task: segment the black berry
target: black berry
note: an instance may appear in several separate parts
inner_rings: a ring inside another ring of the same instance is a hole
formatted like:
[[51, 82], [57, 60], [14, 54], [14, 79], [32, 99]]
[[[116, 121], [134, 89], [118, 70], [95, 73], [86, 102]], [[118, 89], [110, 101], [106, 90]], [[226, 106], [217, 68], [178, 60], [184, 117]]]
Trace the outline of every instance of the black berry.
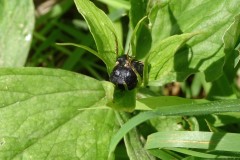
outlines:
[[110, 81], [116, 85], [117, 85], [118, 88], [122, 90], [126, 90], [126, 89], [130, 90], [134, 89], [137, 85], [137, 77], [135, 73], [132, 69], [131, 67], [126, 67], [118, 65], [113, 69], [113, 70], [110, 76]]
[[116, 63], [116, 65], [110, 75], [110, 81], [116, 85], [119, 89], [124, 90], [130, 90], [134, 89], [137, 85], [138, 84], [138, 80], [136, 72], [142, 77], [143, 77], [143, 68], [144, 66], [142, 62], [138, 61], [137, 61], [126, 55], [121, 55], [123, 56], [118, 57]]

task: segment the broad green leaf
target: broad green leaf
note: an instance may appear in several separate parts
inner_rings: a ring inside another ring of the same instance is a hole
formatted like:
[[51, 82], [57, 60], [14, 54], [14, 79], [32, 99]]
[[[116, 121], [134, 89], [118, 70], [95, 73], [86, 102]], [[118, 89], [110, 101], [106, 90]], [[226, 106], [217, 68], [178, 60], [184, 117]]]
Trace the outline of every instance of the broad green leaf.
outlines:
[[155, 48], [152, 48], [149, 54], [148, 62], [149, 62], [151, 66], [150, 65], [149, 82], [150, 80], [149, 85], [162, 85], [166, 83], [171, 82], [175, 80], [177, 76], [175, 62], [176, 62], [175, 58], [176, 56], [175, 54], [179, 48], [180, 48], [190, 39], [197, 34], [195, 33], [189, 33], [187, 34], [177, 35], [167, 38], [159, 43], [158, 45], [155, 45]]
[[[223, 38], [224, 46], [224, 50], [226, 55], [224, 68], [224, 72], [226, 75], [230, 83], [233, 83], [233, 80], [236, 74], [238, 67], [236, 67], [238, 63], [238, 61], [239, 51], [237, 51], [237, 46], [239, 45], [240, 31], [240, 14], [238, 14], [235, 18], [235, 20], [229, 27], [226, 31]], [[235, 63], [236, 61], [237, 63]]]
[[111, 21], [104, 12], [96, 7], [91, 1], [87, 0], [74, 0], [75, 3], [78, 10], [84, 18], [85, 19], [94, 38], [97, 46], [98, 52], [98, 57], [103, 60], [107, 67], [108, 73], [110, 73], [115, 65], [116, 58], [116, 54], [121, 55], [123, 50], [122, 47], [122, 43], [118, 40], [116, 31]]
[[240, 13], [239, 2], [235, 1], [224, 0], [220, 1], [216, 0], [198, 0], [200, 1], [190, 0], [184, 1], [172, 0], [169, 5], [173, 17], [176, 21], [179, 28], [183, 33], [194, 32], [199, 32], [204, 33], [199, 36], [193, 38], [191, 41], [187, 42], [188, 47], [175, 57], [177, 70], [179, 73], [179, 77], [182, 81], [187, 76], [192, 73], [199, 71], [204, 73], [207, 81], [211, 81], [217, 79], [222, 73], [224, 63], [224, 59], [225, 55], [224, 50], [222, 39], [224, 33], [230, 25], [234, 20], [234, 16]]
[[114, 136], [111, 141], [110, 148], [111, 153], [115, 150], [116, 146], [118, 143], [128, 131], [140, 124], [150, 119], [155, 118], [159, 116], [186, 116], [193, 115], [191, 116], [198, 115], [204, 115], [217, 113], [232, 112], [240, 112], [240, 99], [235, 99], [237, 100], [232, 100], [216, 101], [207, 103], [199, 104], [183, 104], [181, 105], [163, 106], [155, 109], [155, 110], [144, 112], [141, 113], [131, 119], [121, 127], [121, 128]]
[[163, 3], [159, 1], [152, 0], [152, 3], [154, 4], [149, 5], [150, 11], [149, 15], [149, 19], [151, 27], [152, 45], [153, 48], [155, 48], [155, 44], [156, 45], [161, 41], [168, 37], [177, 33], [179, 33], [179, 29], [175, 28], [178, 26], [172, 24], [176, 21], [172, 18], [170, 7], [169, 9], [169, 7], [168, 3]]
[[230, 51], [234, 50], [237, 45], [238, 45], [239, 41], [239, 39], [238, 39], [240, 35], [240, 14], [238, 14], [235, 18], [234, 22], [232, 23], [225, 33], [223, 39], [225, 50], [229, 51], [230, 49]]
[[147, 149], [163, 148], [172, 147], [193, 148], [211, 150], [220, 151], [224, 151], [239, 152], [240, 150], [240, 134], [234, 133], [219, 133], [221, 132], [216, 133], [210, 132], [188, 131], [173, 131], [169, 132], [160, 132], [154, 133], [148, 136], [147, 141], [145, 147]]
[[229, 27], [226, 31], [223, 37], [224, 49], [225, 55], [225, 62], [223, 70], [224, 71], [222, 76], [215, 81], [212, 82], [212, 86], [210, 91], [208, 95], [208, 99], [233, 98], [235, 99], [237, 96], [235, 95], [233, 90], [234, 78], [236, 75], [238, 69], [239, 68], [234, 66], [237, 64], [234, 64], [236, 58], [239, 54], [238, 53], [235, 49], [239, 42], [240, 32], [240, 15], [239, 15], [235, 17], [235, 20]]
[[107, 159], [108, 155], [108, 147], [110, 139], [117, 128], [114, 112], [110, 109], [100, 109], [108, 102], [112, 100], [113, 86], [110, 82], [101, 82], [83, 75], [61, 70], [37, 68], [20, 68], [14, 69], [4, 68], [0, 70], [0, 123], [0, 139], [1, 143], [0, 152], [0, 159], [36, 159], [34, 160], [50, 159]]
[[174, 68], [177, 74], [170, 79], [181, 81], [186, 79], [190, 74], [198, 72], [204, 72], [207, 81], [212, 81], [218, 78], [222, 73], [225, 57], [222, 38], [227, 29], [233, 21], [235, 16], [240, 12], [237, 1], [231, 1], [225, 0], [221, 1], [215, 0], [202, 0], [198, 1], [192, 0], [180, 1], [176, 0], [155, 2], [155, 5], [150, 5], [150, 12], [149, 16], [152, 34], [152, 49], [157, 44], [169, 36], [177, 34], [198, 32], [202, 34], [195, 37], [186, 43], [188, 44], [174, 56]]
[[34, 9], [33, 2], [32, 0], [16, 1], [1, 0], [0, 5], [0, 61], [0, 66], [22, 66], [25, 64], [30, 46], [32, 37], [32, 33], [34, 28]]

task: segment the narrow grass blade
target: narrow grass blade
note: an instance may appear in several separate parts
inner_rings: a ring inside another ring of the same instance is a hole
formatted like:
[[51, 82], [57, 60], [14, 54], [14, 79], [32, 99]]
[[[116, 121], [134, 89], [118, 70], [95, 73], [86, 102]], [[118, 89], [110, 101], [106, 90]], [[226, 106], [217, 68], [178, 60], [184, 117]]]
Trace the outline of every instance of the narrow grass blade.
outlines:
[[162, 107], [160, 107], [154, 110], [146, 112], [143, 112], [134, 117], [127, 122], [122, 127], [115, 135], [112, 139], [111, 142], [110, 147], [110, 151], [114, 151], [116, 147], [116, 146], [126, 133], [130, 131], [130, 130], [143, 122], [144, 122], [152, 118], [154, 118], [160, 116], [176, 116], [193, 115], [191, 116], [198, 115], [203, 115], [216, 113], [231, 112], [240, 112], [240, 99], [235, 99], [237, 100], [231, 100], [217, 101], [201, 104], [195, 104], [177, 105]]

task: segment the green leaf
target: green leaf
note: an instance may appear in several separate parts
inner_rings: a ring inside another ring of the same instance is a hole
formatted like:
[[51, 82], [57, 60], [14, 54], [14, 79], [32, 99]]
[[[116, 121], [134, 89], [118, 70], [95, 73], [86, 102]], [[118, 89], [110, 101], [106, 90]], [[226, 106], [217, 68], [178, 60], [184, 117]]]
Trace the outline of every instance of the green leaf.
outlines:
[[216, 154], [203, 153], [201, 152], [188, 149], [182, 148], [167, 148], [168, 150], [178, 152], [184, 154], [192, 156], [190, 157], [184, 158], [184, 160], [198, 159], [200, 159], [195, 157], [199, 157], [207, 159], [233, 159], [238, 158], [234, 156], [227, 156], [221, 155], [221, 152]]
[[16, 1], [1, 0], [0, 5], [0, 32], [1, 30], [0, 39], [0, 66], [22, 66], [25, 64], [30, 46], [32, 37], [32, 33], [34, 28], [34, 9], [33, 2], [32, 0]]
[[117, 53], [119, 56], [123, 51], [121, 42], [118, 40], [116, 31], [111, 21], [104, 12], [96, 7], [93, 3], [88, 0], [74, 0], [75, 3], [78, 10], [84, 18], [85, 19], [94, 38], [97, 46], [98, 52], [98, 57], [103, 60], [107, 67], [108, 73], [110, 73], [115, 65], [116, 57]]
[[130, 112], [134, 111], [136, 104], [136, 89], [128, 91], [124, 91], [117, 89], [115, 89], [113, 96], [113, 101], [112, 101], [107, 105], [117, 110], [122, 111]]
[[[176, 159], [184, 159], [176, 154], [174, 155], [173, 155], [163, 150], [155, 149], [151, 149], [153, 150], [148, 150], [148, 152], [158, 158], [163, 160]], [[178, 156], [175, 156], [176, 155]]]
[[148, 62], [150, 63], [149, 82], [150, 80], [149, 85], [162, 85], [166, 83], [174, 81], [177, 77], [177, 75], [175, 69], [175, 54], [179, 48], [180, 48], [190, 39], [198, 33], [189, 33], [187, 34], [177, 35], [167, 38], [159, 43], [158, 45], [155, 45], [155, 48], [152, 48], [149, 54]]
[[130, 22], [131, 26], [134, 30], [133, 34], [132, 35], [132, 40], [134, 40], [134, 46], [132, 42], [131, 44], [132, 52], [136, 59], [141, 60], [139, 59], [144, 59], [144, 58], [147, 54], [149, 51], [151, 47], [151, 35], [150, 30], [148, 25], [148, 21], [146, 21], [147, 11], [148, 0], [144, 0], [140, 1], [131, 0], [131, 6], [130, 13], [129, 18], [130, 16]]
[[117, 127], [114, 113], [111, 109], [103, 109], [106, 103], [112, 100], [112, 96], [114, 88], [112, 84], [108, 82], [101, 82], [83, 75], [61, 70], [37, 68], [18, 68], [14, 69], [4, 68], [0, 70], [0, 118], [0, 139], [1, 143], [0, 152], [0, 159], [60, 159], [107, 159], [108, 155], [108, 147], [110, 139]]
[[101, 1], [103, 3], [104, 3], [114, 8], [121, 8], [129, 10], [130, 9], [130, 5], [128, 1], [122, 0], [114, 1], [116, 0], [98, 0]]
[[188, 104], [192, 104], [208, 102], [207, 100], [201, 99], [198, 100], [194, 99], [190, 99], [178, 97], [172, 96], [160, 96], [156, 97], [152, 97], [140, 99], [139, 101], [147, 106], [152, 108], [153, 109], [157, 108], [158, 107], [170, 106], [177, 105], [183, 104], [181, 105]]
[[130, 20], [132, 28], [135, 28], [137, 24], [141, 19], [147, 15], [147, 10], [148, 0], [144, 0], [140, 1], [130, 0], [131, 5], [130, 14], [129, 16], [131, 21]]
[[[137, 56], [142, 54], [138, 52], [137, 53], [136, 55], [136, 49], [138, 49], [138, 47], [136, 47], [137, 43], [137, 38], [141, 38], [139, 37], [143, 38], [143, 35], [139, 35], [139, 32], [144, 34], [145, 31], [142, 31], [142, 27], [145, 27], [143, 26], [142, 26], [147, 17], [146, 16], [142, 18], [137, 24], [134, 29], [132, 33], [131, 40], [130, 42], [132, 51], [132, 56], [136, 58], [136, 59], [140, 59], [138, 57], [140, 56]], [[146, 45], [143, 45], [143, 47], [146, 47]], [[146, 28], [146, 26], [144, 30], [148, 29]]]
[[115, 135], [112, 139], [111, 142], [110, 146], [110, 150], [112, 153], [115, 149], [118, 143], [128, 131], [140, 124], [150, 119], [155, 118], [159, 116], [176, 116], [203, 115], [216, 113], [233, 112], [240, 112], [240, 99], [234, 100], [216, 101], [207, 103], [199, 104], [184, 104], [180, 105], [164, 106], [158, 108], [154, 110], [141, 113], [131, 119], [121, 127], [121, 128]]
[[[124, 136], [124, 140], [127, 152], [130, 160], [153, 160], [156, 158], [154, 158], [147, 152], [146, 151], [143, 146], [142, 139], [140, 138], [140, 134], [138, 133], [136, 129], [131, 130], [128, 134]], [[116, 113], [117, 117], [118, 120], [120, 125], [122, 125], [127, 121], [129, 120], [130, 116], [128, 113], [118, 112], [120, 113]]]
[[190, 99], [178, 97], [172, 96], [157, 96], [153, 97], [143, 98], [136, 101], [136, 109], [141, 110], [149, 110], [156, 109], [158, 107], [170, 106], [175, 105], [186, 104], [190, 104], [203, 103], [208, 102], [207, 100], [203, 99]]
[[[224, 46], [224, 50], [226, 55], [224, 68], [224, 72], [226, 75], [230, 83], [232, 83], [238, 69], [237, 65], [239, 60], [238, 59], [239, 55], [239, 51], [237, 51], [237, 46], [239, 45], [240, 33], [240, 14], [238, 14], [235, 18], [234, 22], [232, 23], [226, 31], [223, 38]], [[236, 61], [237, 63], [235, 63]]]
[[235, 112], [231, 113], [223, 113], [215, 115], [213, 115], [210, 117], [203, 117], [206, 122], [206, 120], [210, 123], [215, 127], [220, 127], [232, 124], [236, 124], [240, 122], [240, 113], [238, 112]]
[[202, 32], [203, 34], [195, 37], [187, 43], [188, 47], [175, 57], [176, 61], [176, 65], [179, 73], [179, 78], [183, 80], [190, 74], [199, 71], [204, 73], [207, 81], [212, 81], [218, 78], [222, 73], [224, 63], [224, 59], [225, 55], [224, 50], [222, 39], [224, 33], [233, 21], [235, 16], [240, 12], [237, 1], [231, 1], [225, 0], [221, 1], [215, 0], [202, 0], [198, 1], [192, 0], [185, 1], [171, 0], [169, 6], [172, 13], [173, 19], [175, 19], [178, 26], [180, 30], [184, 33], [193, 32]]
[[237, 45], [238, 45], [239, 41], [239, 39], [238, 39], [240, 35], [240, 14], [238, 14], [235, 18], [234, 22], [232, 23], [225, 33], [223, 39], [225, 50], [229, 51], [230, 49], [230, 51], [234, 50]]
[[[184, 1], [173, 0], [165, 2], [153, 2], [157, 4], [150, 5], [150, 12], [149, 16], [152, 33], [152, 48], [155, 48], [155, 44], [157, 44], [169, 36], [177, 34], [198, 32], [202, 34], [191, 39], [184, 48], [174, 55], [174, 68], [177, 75], [170, 75], [170, 80], [184, 81], [190, 74], [198, 72], [203, 72], [207, 81], [212, 81], [218, 78], [222, 73], [225, 56], [222, 38], [227, 29], [233, 21], [234, 17], [240, 12], [237, 1], [229, 1], [225, 0], [221, 1], [215, 0], [199, 0], [201, 1], [190, 0]], [[169, 65], [166, 62], [165, 66]]]
[[94, 50], [88, 47], [83, 45], [79, 45], [74, 43], [56, 43], [57, 45], [68, 46], [68, 45], [78, 47], [83, 49], [97, 56], [98, 56], [98, 53]]
[[240, 134], [234, 133], [216, 133], [210, 132], [188, 131], [172, 131], [170, 132], [160, 132], [154, 133], [148, 136], [147, 141], [145, 147], [147, 149], [163, 148], [170, 147], [174, 147], [193, 148], [211, 150], [220, 151], [224, 151], [239, 152], [240, 150]]
[[[212, 82], [212, 85], [207, 96], [207, 99], [235, 99], [238, 97], [234, 94], [233, 89], [233, 88], [231, 84], [228, 80], [228, 78], [226, 74], [224, 74], [221, 76], [216, 80]], [[231, 72], [230, 70], [229, 72]], [[232, 65], [233, 67], [233, 64]]]
[[224, 71], [222, 76], [217, 79], [217, 80], [212, 82], [212, 85], [210, 91], [208, 95], [208, 99], [213, 99], [234, 98], [234, 100], [237, 96], [235, 95], [233, 90], [234, 78], [236, 75], [238, 69], [235, 65], [236, 58], [239, 54], [235, 49], [239, 42], [240, 32], [240, 15], [239, 15], [235, 17], [235, 20], [229, 27], [226, 31], [223, 37], [224, 49], [225, 55], [225, 62], [223, 70]]
[[173, 18], [172, 19], [172, 14], [170, 9], [168, 3], [159, 2], [159, 1], [152, 0], [153, 5], [152, 3], [149, 7], [150, 8], [149, 19], [151, 26], [152, 45], [153, 48], [155, 48], [155, 44], [156, 46], [159, 42], [172, 35], [179, 33], [179, 29], [176, 28], [177, 26], [173, 24], [175, 22]]
[[173, 130], [178, 131], [185, 130], [184, 127], [185, 122], [183, 118], [180, 116], [173, 116], [169, 117], [165, 116], [160, 116], [162, 117], [157, 117], [150, 120], [150, 123], [152, 127], [154, 127], [155, 130], [160, 131], [171, 131]]

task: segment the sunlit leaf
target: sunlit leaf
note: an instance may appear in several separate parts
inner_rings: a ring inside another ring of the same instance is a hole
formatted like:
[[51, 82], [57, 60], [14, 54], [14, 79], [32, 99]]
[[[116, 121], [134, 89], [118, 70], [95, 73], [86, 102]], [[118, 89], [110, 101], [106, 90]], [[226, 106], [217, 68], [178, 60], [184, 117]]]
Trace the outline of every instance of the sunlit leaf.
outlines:
[[108, 147], [110, 139], [116, 128], [115, 113], [110, 109], [104, 109], [105, 104], [112, 100], [113, 86], [111, 83], [98, 81], [83, 75], [61, 70], [51, 69], [29, 68], [19, 68], [17, 69], [0, 69], [0, 98], [0, 140], [1, 144], [0, 151], [0, 159], [66, 159], [107, 159], [108, 155]]
[[78, 10], [85, 19], [92, 34], [95, 40], [96, 46], [97, 44], [98, 53], [98, 57], [103, 60], [107, 67], [108, 73], [110, 73], [115, 65], [116, 57], [117, 53], [119, 56], [123, 51], [122, 47], [122, 43], [118, 40], [116, 31], [111, 21], [103, 11], [96, 7], [93, 3], [88, 0], [74, 0], [75, 3]]
[[[225, 32], [233, 21], [235, 16], [240, 12], [237, 1], [227, 1], [209, 0], [207, 1], [203, 0], [197, 1], [191, 0], [183, 1], [173, 0], [168, 3], [158, 3], [158, 5], [153, 5], [150, 14], [150, 20], [152, 27], [152, 48], [155, 48], [155, 45], [169, 36], [177, 34], [191, 33], [195, 32], [202, 33], [198, 36], [196, 36], [186, 43], [186, 45], [172, 57], [174, 61], [174, 71], [177, 75], [170, 75], [171, 78], [166, 82], [171, 82], [170, 80], [184, 81], [190, 74], [198, 72], [203, 72], [207, 81], [212, 81], [217, 79], [222, 74], [225, 56], [222, 38]], [[166, 61], [166, 66], [169, 64]]]
[[[204, 1], [206, 0], [194, 1], [195, 0], [183, 1], [174, 0], [170, 2], [170, 8], [180, 30], [185, 33], [188, 32], [205, 32], [200, 36], [196, 37], [187, 43], [190, 46], [176, 57], [176, 65], [179, 72], [184, 72], [186, 73], [181, 73], [180, 77], [184, 78], [188, 74], [192, 72], [200, 71], [205, 73], [206, 80], [211, 81], [218, 78], [222, 73], [224, 61], [224, 49], [222, 39], [224, 33], [229, 26], [234, 20], [234, 16], [240, 12], [237, 1], [233, 1], [223, 0], [225, 1], [212, 0]], [[188, 57], [191, 55], [190, 60]]]
[[188, 33], [190, 34], [185, 34], [173, 36], [165, 39], [158, 44], [157, 46], [155, 43], [155, 48], [152, 48], [149, 54], [149, 56], [148, 61], [151, 66], [150, 65], [149, 81], [149, 85], [162, 85], [168, 82], [171, 82], [175, 80], [177, 76], [175, 63], [176, 63], [175, 57], [175, 53], [190, 39], [197, 34], [195, 33]]
[[16, 1], [1, 0], [0, 5], [0, 61], [0, 66], [22, 66], [25, 64], [28, 54], [29, 49], [30, 47], [34, 25], [35, 20], [34, 19], [34, 9], [33, 2], [32, 0]]

